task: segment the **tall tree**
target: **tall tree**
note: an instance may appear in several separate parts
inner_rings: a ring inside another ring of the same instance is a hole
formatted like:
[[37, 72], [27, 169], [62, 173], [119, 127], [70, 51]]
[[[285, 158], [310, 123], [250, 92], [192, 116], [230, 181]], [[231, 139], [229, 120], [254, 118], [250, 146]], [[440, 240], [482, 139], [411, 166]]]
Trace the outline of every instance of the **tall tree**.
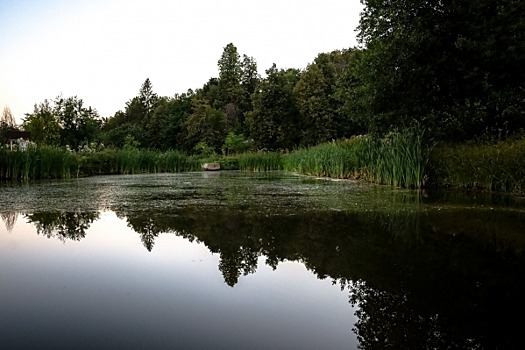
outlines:
[[331, 140], [350, 136], [361, 131], [351, 108], [345, 108], [345, 104], [354, 104], [354, 100], [348, 101], [356, 87], [353, 72], [355, 63], [354, 50], [337, 50], [330, 53], [322, 53], [317, 56], [312, 64], [307, 66], [295, 88], [298, 107], [301, 112], [303, 131], [302, 145], [313, 145]]
[[184, 124], [192, 112], [194, 93], [191, 89], [186, 93], [178, 94], [171, 98], [163, 97], [158, 100], [156, 109], [154, 111], [146, 130], [148, 137], [148, 145], [151, 147], [164, 150], [182, 148], [184, 144]]
[[253, 96], [253, 110], [247, 114], [247, 124], [248, 122], [251, 137], [254, 141], [255, 146], [260, 149], [272, 150], [283, 149], [292, 149], [298, 144], [300, 136], [299, 113], [297, 109], [293, 90], [295, 85], [299, 79], [299, 71], [294, 69], [282, 70], [278, 70], [275, 64], [266, 71], [267, 77], [261, 81], [259, 87]]
[[236, 46], [231, 43], [224, 48], [221, 57], [218, 62], [219, 73], [218, 84], [218, 99], [214, 107], [223, 110], [226, 116], [229, 130], [236, 130], [242, 124], [243, 112], [241, 108], [243, 97], [243, 90], [241, 84], [243, 76], [243, 69], [239, 54]]
[[184, 124], [186, 131], [186, 149], [190, 151], [200, 142], [212, 148], [214, 151], [219, 152], [224, 142], [227, 133], [226, 128], [227, 123], [225, 114], [221, 111], [214, 108], [205, 100], [197, 99], [193, 99], [193, 111]]
[[53, 145], [60, 145], [60, 134], [61, 128], [59, 119], [55, 112], [55, 110], [50, 101], [46, 99], [40, 104], [35, 104], [33, 113], [27, 113], [23, 121], [22, 128], [25, 130], [30, 132], [32, 140], [38, 144]]
[[7, 127], [13, 128], [16, 126], [16, 122], [14, 117], [9, 107], [7, 106], [5, 106], [3, 110], [2, 115], [0, 121], [1, 124]]
[[221, 57], [218, 62], [219, 74], [217, 81], [217, 92], [216, 99], [210, 102], [215, 108], [223, 110], [226, 115], [228, 123], [228, 131], [233, 131], [237, 133], [247, 132], [245, 124], [246, 113], [250, 111], [252, 107], [252, 96], [260, 79], [257, 69], [257, 64], [254, 58], [246, 55], [242, 55], [242, 59], [236, 47], [231, 43], [224, 48]]
[[508, 127], [515, 129], [525, 125], [525, 102], [522, 97], [525, 85], [525, 2], [517, 0], [442, 1], [438, 0], [395, 1], [363, 0], [365, 7], [359, 24], [359, 41], [366, 46], [360, 70], [365, 86], [363, 93], [367, 100], [371, 128], [384, 129], [391, 125], [408, 124], [417, 120], [435, 131], [440, 131], [442, 137], [459, 139], [474, 137], [488, 129], [493, 130]]
[[100, 126], [100, 122], [98, 112], [94, 109], [90, 107], [84, 107], [83, 100], [76, 96], [66, 98], [58, 97], [55, 101], [55, 105], [54, 109], [61, 126], [60, 135], [61, 145], [68, 145], [73, 149], [77, 149], [83, 144], [91, 143], [97, 135]]
[[151, 117], [153, 113], [159, 98], [157, 94], [153, 92], [152, 84], [149, 78], [147, 78], [142, 85], [140, 89], [138, 98], [143, 107], [144, 115], [145, 113], [144, 117], [147, 121]]

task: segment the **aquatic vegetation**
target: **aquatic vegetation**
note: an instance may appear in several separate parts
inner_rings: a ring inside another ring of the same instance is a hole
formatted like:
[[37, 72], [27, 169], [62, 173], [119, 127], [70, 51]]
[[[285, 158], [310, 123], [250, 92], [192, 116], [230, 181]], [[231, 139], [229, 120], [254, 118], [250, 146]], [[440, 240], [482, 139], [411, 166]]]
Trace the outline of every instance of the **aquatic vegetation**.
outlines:
[[442, 145], [435, 148], [431, 155], [431, 165], [432, 183], [438, 186], [445, 186], [480, 189], [494, 191], [512, 192], [522, 195], [525, 191], [525, 139], [516, 141], [503, 141], [496, 144]]
[[70, 178], [77, 166], [77, 156], [66, 150], [48, 146], [41, 146], [39, 147], [32, 147], [25, 151], [0, 149], [0, 178], [5, 179], [31, 179], [54, 178], [59, 179]]
[[362, 140], [354, 137], [353, 139], [327, 143], [306, 149], [297, 150], [286, 156], [285, 169], [303, 174], [318, 176], [340, 178], [357, 178], [361, 177], [363, 146]]
[[248, 153], [242, 154], [238, 156], [238, 162], [239, 170], [248, 171], [261, 171], [282, 170], [284, 166], [283, 161], [283, 154], [276, 152], [256, 152], [254, 153]]
[[313, 147], [296, 151], [287, 156], [285, 168], [290, 171], [317, 176], [322, 176], [338, 178], [362, 178], [370, 182], [408, 188], [422, 188], [425, 184], [426, 179], [425, 172], [425, 167], [428, 161], [428, 155], [430, 148], [423, 143], [423, 131], [417, 128], [412, 128], [404, 130], [392, 132], [383, 137], [371, 136], [362, 136], [343, 141], [326, 143]]
[[201, 170], [201, 161], [177, 151], [156, 152], [151, 150], [125, 149], [116, 150], [110, 149], [98, 152], [82, 152], [74, 153], [64, 149], [48, 146], [33, 147], [25, 151], [12, 151], [0, 148], [0, 179], [18, 180], [41, 179], [64, 179], [73, 177], [99, 175], [127, 174], [194, 171]]

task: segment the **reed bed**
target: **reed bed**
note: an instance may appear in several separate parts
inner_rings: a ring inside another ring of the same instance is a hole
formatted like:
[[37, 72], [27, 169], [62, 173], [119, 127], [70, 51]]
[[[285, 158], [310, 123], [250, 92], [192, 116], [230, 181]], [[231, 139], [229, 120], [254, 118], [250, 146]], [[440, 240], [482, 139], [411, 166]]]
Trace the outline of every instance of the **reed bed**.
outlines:
[[43, 146], [38, 148], [34, 147], [26, 151], [0, 149], [0, 178], [9, 180], [28, 179], [42, 179], [46, 178], [63, 179], [72, 177], [77, 167], [77, 157], [68, 151], [52, 147]]
[[416, 128], [406, 129], [407, 130], [393, 132], [382, 138], [374, 136], [363, 136], [337, 142], [332, 142], [315, 146], [310, 148], [296, 151], [287, 156], [285, 168], [290, 171], [317, 176], [340, 178], [350, 178], [355, 179], [362, 178], [370, 182], [408, 188], [422, 188], [426, 182], [425, 169], [428, 159], [429, 148], [423, 144], [423, 132]]
[[128, 149], [114, 150], [110, 149], [99, 152], [85, 152], [73, 153], [64, 149], [46, 146], [30, 148], [26, 151], [13, 151], [5, 149], [0, 149], [0, 179], [15, 180], [44, 179], [64, 179], [73, 177], [99, 175], [124, 174], [195, 171], [201, 170], [201, 161], [177, 151], [156, 152], [148, 150]]
[[341, 178], [359, 178], [362, 174], [362, 155], [364, 152], [362, 139], [354, 138], [353, 139], [327, 143], [319, 145], [306, 149], [301, 149], [291, 153], [286, 156], [285, 167], [286, 170], [314, 176]]
[[424, 187], [427, 179], [425, 172], [425, 168], [428, 163], [429, 155], [431, 148], [424, 143], [424, 134], [422, 130], [418, 128], [411, 128], [403, 130], [391, 132], [382, 138], [372, 137], [368, 137], [364, 138], [364, 178], [371, 182], [406, 188], [420, 188]]
[[275, 152], [259, 152], [255, 153], [248, 153], [242, 154], [238, 156], [238, 166], [239, 170], [246, 171], [259, 172], [277, 170], [282, 170], [284, 167], [283, 157], [282, 154]]
[[432, 179], [432, 183], [438, 186], [455, 187], [493, 191], [509, 192], [521, 195], [525, 194], [525, 140], [503, 141], [496, 144], [441, 145], [433, 150], [430, 159]]
[[128, 149], [121, 149], [119, 150], [107, 150], [100, 152], [80, 154], [82, 160], [79, 169], [79, 175], [96, 175], [153, 173], [166, 172], [180, 172], [200, 170], [200, 160], [188, 156], [178, 151], [171, 151], [159, 152], [150, 150]]

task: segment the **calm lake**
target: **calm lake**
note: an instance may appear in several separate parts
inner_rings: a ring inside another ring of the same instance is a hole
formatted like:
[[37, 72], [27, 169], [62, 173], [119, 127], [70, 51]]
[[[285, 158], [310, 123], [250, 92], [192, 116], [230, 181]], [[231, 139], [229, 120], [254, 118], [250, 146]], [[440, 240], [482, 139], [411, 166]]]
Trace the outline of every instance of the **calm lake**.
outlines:
[[331, 181], [283, 173], [204, 172], [200, 173], [105, 176], [60, 181], [0, 184], [0, 349], [514, 349], [521, 348], [525, 323], [525, 199], [494, 195], [452, 192], [422, 193], [348, 181]]

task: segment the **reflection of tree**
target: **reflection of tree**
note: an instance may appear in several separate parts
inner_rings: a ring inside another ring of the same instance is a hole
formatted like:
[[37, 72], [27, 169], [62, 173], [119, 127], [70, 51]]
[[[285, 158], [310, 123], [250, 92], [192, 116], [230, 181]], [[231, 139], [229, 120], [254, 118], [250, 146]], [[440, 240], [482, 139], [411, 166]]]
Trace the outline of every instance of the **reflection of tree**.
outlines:
[[152, 217], [140, 215], [138, 216], [128, 216], [128, 226], [141, 235], [141, 240], [144, 246], [147, 250], [151, 252], [153, 248], [156, 239], [162, 231]]
[[452, 339], [441, 327], [438, 314], [432, 314], [428, 315], [420, 314], [415, 310], [411, 309], [412, 305], [406, 295], [383, 291], [369, 287], [364, 281], [351, 283], [350, 290], [351, 295], [350, 300], [353, 306], [359, 306], [356, 312], [358, 319], [354, 329], [360, 343], [360, 348], [369, 350], [396, 349], [480, 349], [480, 344], [472, 340], [464, 339], [457, 342], [451, 343]]
[[[357, 307], [358, 320], [354, 328], [363, 349], [401, 348], [406, 349], [441, 349], [501, 348], [515, 340], [523, 321], [515, 323], [508, 319], [509, 311], [519, 317], [525, 308], [520, 296], [525, 294], [524, 261], [507, 252], [511, 247], [502, 248], [502, 239], [494, 246], [494, 235], [481, 234], [487, 225], [483, 214], [462, 213], [461, 220], [442, 220], [447, 215], [457, 216], [456, 212], [420, 212], [397, 207], [372, 211], [348, 212], [300, 212], [295, 215], [274, 215], [269, 217], [259, 213], [185, 207], [176, 211], [134, 214], [125, 212], [129, 225], [142, 235], [146, 248], [151, 249], [154, 240], [160, 232], [173, 232], [180, 236], [204, 243], [211, 252], [220, 254], [219, 268], [227, 285], [234, 286], [241, 276], [255, 272], [259, 256], [266, 256], [266, 263], [275, 269], [282, 260], [300, 261], [319, 278], [331, 278], [349, 289], [352, 304]], [[491, 227], [503, 226], [512, 239], [513, 247], [523, 247], [525, 223], [521, 215], [517, 220], [515, 212], [492, 219]], [[493, 336], [497, 333], [505, 334], [505, 337]]]
[[0, 216], [2, 219], [8, 232], [11, 232], [17, 220], [19, 213], [17, 212], [2, 212], [4, 213], [0, 213]]
[[41, 234], [49, 238], [55, 237], [64, 243], [66, 239], [78, 241], [85, 237], [86, 231], [89, 227], [100, 215], [96, 212], [39, 212], [37, 213], [29, 214], [25, 215], [29, 222], [35, 225], [38, 234]]
[[247, 275], [255, 272], [257, 267], [258, 251], [253, 251], [248, 247], [240, 247], [235, 251], [223, 250], [220, 255], [221, 259], [219, 265], [219, 269], [222, 273], [226, 284], [232, 287], [238, 283], [238, 278], [242, 275], [246, 276]]

